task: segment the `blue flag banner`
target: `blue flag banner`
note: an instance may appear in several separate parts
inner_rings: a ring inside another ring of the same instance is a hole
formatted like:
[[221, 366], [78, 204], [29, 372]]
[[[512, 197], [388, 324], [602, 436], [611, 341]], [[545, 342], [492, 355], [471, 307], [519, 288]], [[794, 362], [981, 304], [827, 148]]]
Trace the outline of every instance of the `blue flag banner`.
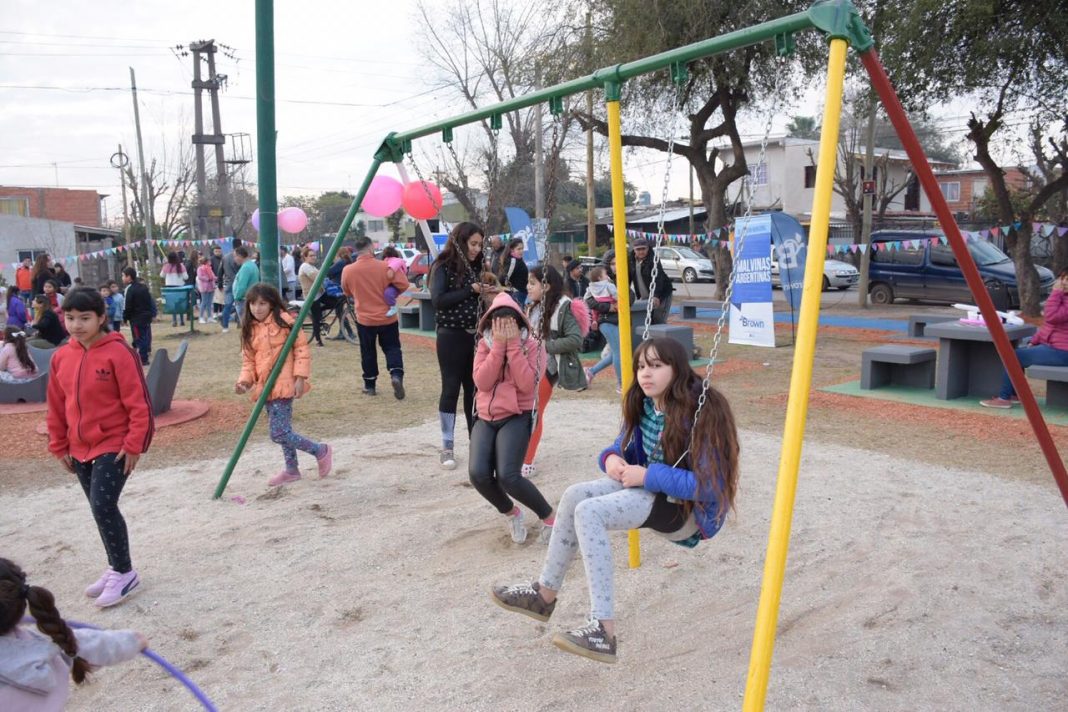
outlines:
[[730, 343], [775, 347], [775, 340], [772, 302], [771, 265], [772, 224], [770, 216], [763, 215], [737, 221], [735, 228], [735, 241], [743, 232], [745, 236], [740, 253], [735, 247], [734, 262], [734, 285], [730, 308]]
[[772, 240], [775, 250], [775, 255], [779, 271], [781, 285], [787, 300], [793, 310], [800, 307], [807, 254], [807, 242], [802, 225], [793, 217], [783, 213], [772, 213], [767, 216], [771, 223]]
[[541, 261], [545, 253], [546, 231], [547, 225], [545, 220], [532, 221], [524, 209], [513, 207], [504, 208], [509, 224], [512, 238], [521, 238], [524, 242], [524, 260], [528, 265], [537, 266]]

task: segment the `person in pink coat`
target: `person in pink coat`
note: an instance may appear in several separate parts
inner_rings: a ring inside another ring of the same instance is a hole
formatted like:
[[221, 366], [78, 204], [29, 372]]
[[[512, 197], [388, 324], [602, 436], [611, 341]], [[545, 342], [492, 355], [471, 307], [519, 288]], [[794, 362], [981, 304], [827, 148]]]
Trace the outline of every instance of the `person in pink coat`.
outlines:
[[546, 358], [543, 348], [531, 332], [530, 323], [509, 294], [498, 294], [478, 325], [479, 339], [474, 360], [473, 379], [475, 384], [477, 417], [470, 436], [469, 479], [477, 491], [506, 517], [513, 542], [522, 543], [527, 535], [522, 512], [513, 499], [534, 511], [542, 523], [542, 540], [547, 541], [553, 524], [553, 509], [535, 485], [521, 476], [521, 468], [530, 437], [539, 374], [543, 371]]
[[196, 286], [200, 296], [199, 323], [203, 324], [215, 321], [212, 313], [213, 301], [217, 278], [212, 268], [209, 260], [205, 257], [200, 257], [196, 273]]
[[[1014, 350], [1023, 369], [1033, 365], [1068, 366], [1068, 268], [1060, 270], [1044, 309], [1044, 324], [1032, 339], [1029, 346]], [[1018, 398], [1006, 371], [1003, 376], [1001, 391], [997, 397], [980, 402], [983, 407], [1007, 409], [1018, 403]]]

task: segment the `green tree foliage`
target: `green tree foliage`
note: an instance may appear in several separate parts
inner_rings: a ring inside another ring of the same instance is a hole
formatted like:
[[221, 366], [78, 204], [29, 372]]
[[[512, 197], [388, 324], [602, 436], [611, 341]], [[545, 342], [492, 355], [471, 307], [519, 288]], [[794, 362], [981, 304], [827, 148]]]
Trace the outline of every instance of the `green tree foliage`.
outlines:
[[793, 116], [786, 126], [786, 136], [812, 140], [818, 140], [820, 133], [820, 127], [815, 116]]

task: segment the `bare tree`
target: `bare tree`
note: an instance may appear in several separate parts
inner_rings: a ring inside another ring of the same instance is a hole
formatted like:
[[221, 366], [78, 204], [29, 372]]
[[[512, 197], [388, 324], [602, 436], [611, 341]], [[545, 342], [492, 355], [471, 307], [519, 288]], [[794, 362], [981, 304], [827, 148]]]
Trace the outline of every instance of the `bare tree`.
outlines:
[[[165, 239], [170, 237], [177, 226], [188, 221], [188, 210], [195, 190], [195, 178], [192, 145], [182, 145], [172, 150], [164, 149], [160, 158], [152, 158], [146, 170], [148, 199], [154, 208], [156, 218], [152, 236]], [[132, 217], [136, 225], [144, 225], [144, 206], [142, 202], [141, 179], [131, 163], [125, 168], [126, 178], [133, 190]], [[165, 202], [162, 214], [159, 210], [161, 199]]]
[[[1034, 162], [1034, 166], [1019, 165], [1019, 170], [1028, 178], [1033, 189], [1040, 192], [1044, 187], [1056, 182], [1068, 172], [1068, 115], [1062, 121], [1063, 126], [1060, 136], [1046, 136], [1046, 129], [1041, 121], [1035, 121], [1031, 124], [1028, 143]], [[1045, 217], [1062, 226], [1068, 224], [1068, 185], [1062, 182], [1060, 190], [1052, 194], [1044, 207]], [[1051, 265], [1055, 273], [1068, 266], [1068, 233], [1061, 235], [1057, 230], [1050, 235], [1052, 258]]]
[[[472, 109], [516, 98], [535, 88], [540, 70], [548, 81], [554, 80], [564, 58], [572, 55], [556, 14], [535, 3], [506, 3], [499, 0], [455, 1], [443, 12], [433, 13], [425, 0], [418, 3], [424, 57], [439, 70], [438, 86], [452, 90]], [[439, 164], [434, 174], [472, 216], [483, 221], [488, 232], [499, 231], [503, 224], [503, 206], [510, 201], [516, 201], [524, 188], [530, 187], [535, 146], [533, 109], [503, 115], [500, 131], [510, 139], [505, 147], [488, 119], [479, 122], [481, 138], [467, 141], [462, 152], [453, 151]], [[550, 157], [558, 157], [567, 133], [567, 118], [549, 148]], [[484, 211], [479, 209], [476, 183], [480, 177], [488, 201]]]

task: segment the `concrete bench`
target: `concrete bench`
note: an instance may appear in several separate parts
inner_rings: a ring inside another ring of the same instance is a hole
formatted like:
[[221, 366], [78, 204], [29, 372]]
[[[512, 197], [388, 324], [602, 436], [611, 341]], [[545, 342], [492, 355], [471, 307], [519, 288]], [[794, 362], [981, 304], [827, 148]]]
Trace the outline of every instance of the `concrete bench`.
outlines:
[[1068, 366], [1032, 365], [1026, 369], [1026, 375], [1031, 378], [1047, 380], [1046, 402], [1047, 406], [1068, 408]]
[[416, 329], [420, 328], [420, 307], [417, 303], [404, 306], [398, 307], [399, 320], [401, 328]]
[[930, 389], [934, 387], [935, 377], [935, 365], [937, 353], [935, 349], [902, 345], [886, 345], [865, 350], [862, 357], [861, 388], [869, 390], [889, 385], [895, 385]]
[[47, 388], [50, 375], [48, 371], [39, 369], [37, 375], [27, 382], [19, 383], [6, 383], [0, 382], [0, 403], [4, 404], [25, 403], [45, 403], [47, 398]]
[[702, 301], [688, 300], [681, 302], [682, 314], [682, 319], [697, 319], [697, 309], [722, 309], [722, 302], [708, 301]]
[[955, 321], [959, 320], [959, 316], [938, 314], [914, 314], [909, 316], [907, 333], [909, 337], [922, 338], [926, 337], [925, 330], [927, 325], [932, 324]]
[[[691, 327], [677, 324], [654, 324], [649, 327], [649, 338], [670, 338], [675, 340], [683, 346], [687, 354], [694, 353], [693, 330]], [[635, 331], [633, 343], [635, 350], [641, 342], [641, 337], [644, 330], [644, 325], [639, 326]]]
[[153, 415], [159, 415], [166, 412], [170, 409], [189, 343], [188, 339], [183, 339], [178, 348], [175, 359], [170, 359], [166, 349], [158, 349], [155, 353], [145, 379], [153, 409]]

